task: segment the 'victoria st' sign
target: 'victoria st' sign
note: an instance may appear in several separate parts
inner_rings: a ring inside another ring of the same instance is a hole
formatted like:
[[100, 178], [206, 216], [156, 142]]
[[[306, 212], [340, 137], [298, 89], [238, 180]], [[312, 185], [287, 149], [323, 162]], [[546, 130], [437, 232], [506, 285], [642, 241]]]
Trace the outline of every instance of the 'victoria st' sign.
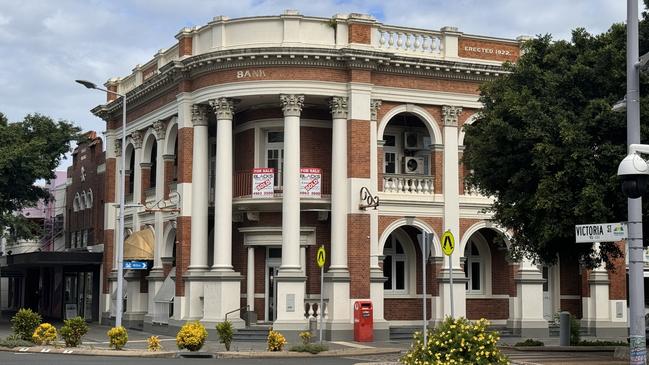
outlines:
[[601, 242], [614, 242], [627, 239], [627, 227], [626, 223], [604, 223], [602, 224], [593, 224], [575, 225], [576, 243]]

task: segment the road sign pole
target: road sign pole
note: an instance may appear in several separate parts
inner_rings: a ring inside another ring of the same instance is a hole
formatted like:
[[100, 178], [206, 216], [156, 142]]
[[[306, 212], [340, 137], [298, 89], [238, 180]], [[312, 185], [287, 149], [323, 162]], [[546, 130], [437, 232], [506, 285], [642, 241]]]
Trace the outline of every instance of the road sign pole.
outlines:
[[324, 295], [323, 290], [323, 282], [324, 270], [324, 266], [322, 266], [321, 269], [321, 287], [320, 304], [319, 311], [320, 331], [319, 335], [320, 343], [322, 343], [323, 339], [323, 315], [324, 317], [323, 299]]
[[453, 273], [452, 262], [451, 258], [452, 252], [451, 255], [448, 255], [449, 276], [450, 286], [450, 301], [451, 313], [451, 317], [454, 318], [454, 305], [453, 294], [454, 290], [453, 283]]
[[423, 285], [422, 289], [423, 295], [423, 330], [424, 348], [428, 347], [427, 346], [427, 314], [426, 291], [426, 258], [428, 243], [428, 232], [423, 232], [421, 241], [422, 253], [422, 279]]

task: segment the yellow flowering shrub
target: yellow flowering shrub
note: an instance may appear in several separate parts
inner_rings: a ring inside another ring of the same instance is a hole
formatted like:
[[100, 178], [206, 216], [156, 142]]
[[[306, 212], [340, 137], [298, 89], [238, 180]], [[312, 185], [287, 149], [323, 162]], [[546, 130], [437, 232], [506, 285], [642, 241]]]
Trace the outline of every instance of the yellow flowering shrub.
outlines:
[[57, 332], [56, 328], [52, 325], [48, 323], [43, 323], [38, 326], [34, 332], [32, 336], [33, 342], [39, 345], [48, 345], [56, 340], [57, 336]]
[[157, 336], [151, 336], [147, 338], [147, 350], [153, 352], [161, 351], [162, 349], [161, 343], [159, 337]]
[[276, 351], [282, 351], [282, 350], [284, 346], [287, 342], [284, 336], [279, 332], [271, 329], [269, 332], [267, 340], [267, 350], [275, 352]]
[[109, 338], [109, 343], [110, 347], [120, 351], [125, 345], [128, 341], [128, 335], [126, 329], [122, 326], [117, 327], [113, 327], [106, 333]]
[[203, 325], [197, 321], [192, 322], [188, 322], [183, 325], [179, 331], [176, 336], [176, 343], [179, 349], [186, 349], [190, 351], [197, 351], [201, 349], [204, 344], [206, 340], [208, 335], [207, 331]]
[[459, 318], [455, 319], [448, 317], [435, 329], [428, 331], [427, 344], [423, 343], [423, 335], [419, 332], [415, 333], [413, 342], [409, 350], [400, 360], [404, 365], [427, 364], [441, 365], [450, 364], [501, 365], [510, 364], [508, 358], [502, 354], [496, 345], [500, 338], [497, 332], [487, 330], [489, 323], [486, 319], [481, 319], [475, 322], [471, 322], [465, 318]]
[[311, 341], [313, 336], [311, 332], [309, 331], [304, 331], [299, 333], [299, 336], [302, 341], [303, 345], [307, 345], [310, 344]]

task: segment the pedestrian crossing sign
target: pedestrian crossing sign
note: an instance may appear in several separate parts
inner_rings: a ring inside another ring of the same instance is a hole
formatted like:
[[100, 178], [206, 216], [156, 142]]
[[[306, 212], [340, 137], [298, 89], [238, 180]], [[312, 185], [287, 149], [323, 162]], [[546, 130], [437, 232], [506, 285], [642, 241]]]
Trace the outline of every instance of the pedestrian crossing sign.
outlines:
[[455, 245], [455, 242], [454, 237], [450, 230], [448, 230], [443, 234], [442, 239], [442, 250], [445, 255], [449, 256], [453, 253]]

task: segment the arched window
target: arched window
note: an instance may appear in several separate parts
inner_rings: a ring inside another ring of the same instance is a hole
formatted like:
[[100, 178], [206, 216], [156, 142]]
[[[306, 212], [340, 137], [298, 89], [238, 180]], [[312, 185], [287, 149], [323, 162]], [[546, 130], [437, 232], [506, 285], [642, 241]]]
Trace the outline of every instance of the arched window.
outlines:
[[73, 211], [75, 212], [79, 211], [80, 206], [79, 205], [79, 195], [80, 194], [76, 193], [74, 198], [73, 201]]
[[386, 242], [383, 253], [384, 257], [383, 266], [383, 274], [387, 279], [384, 283], [384, 291], [395, 294], [404, 294], [407, 292], [408, 284], [408, 260], [403, 245], [394, 234], [392, 233]]
[[475, 293], [477, 294], [484, 293], [485, 288], [484, 281], [485, 277], [484, 273], [485, 267], [484, 260], [480, 253], [477, 245], [472, 240], [465, 251], [465, 263], [464, 267], [465, 275], [468, 279], [466, 286], [467, 293]]
[[86, 194], [86, 206], [87, 208], [91, 208], [93, 204], [93, 194], [92, 189], [89, 189], [87, 193]]
[[158, 142], [154, 141], [152, 146], [150, 159], [151, 163], [150, 173], [149, 178], [149, 187], [152, 188], [156, 187], [156, 181], [157, 159], [157, 143]]

